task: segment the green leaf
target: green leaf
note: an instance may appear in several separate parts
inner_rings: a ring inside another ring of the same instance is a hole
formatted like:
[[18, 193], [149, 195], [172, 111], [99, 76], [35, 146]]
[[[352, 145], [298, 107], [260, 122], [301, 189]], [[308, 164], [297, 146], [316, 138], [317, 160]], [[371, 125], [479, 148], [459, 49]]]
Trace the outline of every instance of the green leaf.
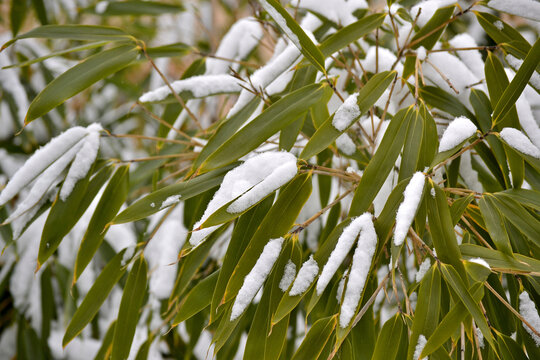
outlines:
[[489, 327], [477, 301], [472, 296], [466, 287], [455, 268], [452, 266], [441, 263], [439, 264], [442, 275], [448, 284], [456, 293], [469, 312], [473, 317], [477, 325], [488, 342], [494, 347], [494, 340]]
[[504, 226], [504, 219], [496, 206], [495, 200], [488, 193], [478, 200], [481, 213], [491, 238], [495, 244], [496, 248], [512, 258], [513, 255], [512, 249], [508, 235], [508, 234]]
[[[387, 71], [376, 74], [372, 77], [359, 92], [357, 99], [357, 104], [360, 110], [360, 116], [368, 111], [379, 98], [387, 88], [396, 75], [396, 71]], [[304, 148], [299, 158], [308, 159], [324, 150], [343, 133], [333, 126], [332, 122], [334, 114], [332, 115], [319, 127]], [[353, 121], [351, 125], [355, 122]]]
[[201, 281], [189, 291], [179, 306], [179, 310], [174, 319], [172, 325], [175, 326], [198, 313], [210, 305], [213, 292], [218, 280], [219, 274], [219, 269]]
[[124, 261], [125, 249], [117, 254], [104, 268], [97, 278], [86, 296], [74, 314], [67, 328], [62, 341], [62, 346], [64, 347], [83, 330], [86, 326], [95, 316], [113, 288], [123, 275], [127, 268], [127, 263]]
[[418, 292], [417, 304], [415, 310], [409, 343], [407, 359], [412, 358], [419, 336], [423, 335], [428, 339], [434, 331], [436, 327], [440, 309], [441, 301], [441, 276], [437, 266], [432, 266], [428, 273], [425, 275], [420, 284], [420, 288]]
[[40, 117], [78, 93], [89, 87], [96, 82], [110, 75], [119, 71], [127, 66], [136, 59], [139, 53], [139, 49], [134, 45], [124, 45], [101, 52], [91, 56], [81, 63], [71, 68], [56, 78], [45, 87], [34, 99], [30, 105], [25, 120], [25, 124], [29, 123], [33, 120]]
[[23, 67], [28, 66], [35, 63], [41, 62], [47, 59], [54, 57], [72, 53], [74, 52], [92, 49], [96, 48], [101, 47], [109, 43], [108, 41], [98, 41], [100, 42], [95, 42], [78, 46], [72, 47], [64, 50], [53, 52], [44, 56], [39, 57], [35, 59], [28, 60], [21, 63], [15, 64], [9, 66], [5, 66], [1, 69], [6, 69], [18, 67]]
[[[436, 351], [440, 347], [450, 338], [459, 327], [468, 314], [467, 309], [461, 301], [454, 304], [438, 325], [432, 335], [428, 337], [428, 340], [421, 354], [421, 358], [425, 357]], [[470, 293], [474, 301], [480, 301], [483, 296], [483, 284], [477, 283], [470, 288]]]
[[400, 314], [396, 313], [395, 315], [385, 322], [378, 336], [377, 341], [373, 355], [371, 359], [374, 360], [389, 360], [398, 359], [398, 353], [404, 342], [406, 346], [407, 338], [407, 327], [405, 326]]
[[530, 207], [540, 212], [540, 192], [536, 190], [526, 189], [511, 189], [502, 192], [498, 195], [508, 196], [514, 200], [525, 206]]
[[20, 29], [23, 24], [25, 19], [28, 12], [28, 6], [26, 5], [29, 3], [25, 0], [12, 0], [11, 3], [10, 14], [10, 18], [11, 30], [14, 36], [18, 33]]
[[461, 116], [465, 116], [470, 119], [474, 118], [474, 114], [471, 113], [464, 104], [461, 103], [456, 97], [442, 89], [437, 87], [431, 86], [425, 86], [419, 88], [419, 95], [429, 106], [437, 108], [446, 112], [456, 117]]
[[[475, 14], [478, 21], [485, 31], [496, 43], [501, 45], [512, 54], [518, 58], [523, 59], [530, 50], [531, 46], [528, 42], [513, 25], [511, 26], [505, 22], [499, 17], [489, 13], [474, 11]], [[503, 25], [502, 29], [494, 24], [498, 24], [499, 23]]]
[[169, 13], [176, 13], [184, 10], [183, 6], [152, 1], [139, 1], [136, 0], [132, 1], [108, 1], [106, 9], [98, 14], [102, 16], [118, 16], [131, 15], [135, 16], [140, 15], [159, 15]]
[[111, 360], [124, 360], [128, 357], [139, 317], [139, 311], [141, 308], [146, 294], [147, 280], [147, 262], [141, 254], [133, 266], [129, 274], [121, 301], [114, 335], [111, 356]]
[[78, 251], [74, 269], [73, 283], [75, 283], [95, 254], [103, 240], [109, 223], [116, 214], [127, 197], [129, 185], [129, 166], [119, 166], [105, 189], [90, 221], [86, 232], [82, 240]]
[[401, 135], [405, 132], [412, 118], [414, 111], [413, 106], [402, 109], [392, 118], [377, 150], [364, 171], [362, 178], [356, 190], [350, 207], [349, 216], [358, 216], [367, 210], [381, 188], [394, 165], [397, 158], [405, 141], [405, 137]]
[[450, 19], [453, 14], [455, 5], [450, 6], [438, 9], [437, 10], [430, 19], [414, 36], [411, 40], [411, 44], [413, 44], [412, 49], [417, 49], [418, 47], [422, 46], [428, 50], [431, 50], [444, 31], [447, 26], [440, 26]]
[[467, 258], [477, 258], [479, 257], [485, 260], [494, 270], [504, 272], [521, 272], [525, 273], [532, 272], [540, 272], [540, 261], [520, 254], [514, 253], [512, 258], [500, 251], [486, 248], [485, 247], [471, 244], [462, 244], [460, 247], [461, 254]]
[[282, 237], [289, 231], [303, 206], [311, 194], [312, 188], [312, 183], [311, 174], [307, 173], [297, 177], [284, 188], [280, 193], [276, 201], [266, 216], [253, 236], [238, 263], [228, 283], [222, 302], [227, 302], [235, 297], [242, 285], [245, 277], [253, 267], [267, 242], [271, 239]]
[[424, 131], [424, 122], [417, 109], [416, 108], [411, 116], [405, 138], [405, 143], [403, 149], [399, 172], [398, 183], [404, 179], [409, 178], [413, 175], [415, 171], [420, 170], [419, 163], [422, 147], [418, 145], [423, 143]]
[[221, 184], [223, 176], [237, 164], [233, 164], [179, 183], [170, 185], [149, 194], [131, 205], [119, 214], [112, 220], [112, 224], [118, 224], [130, 222], [145, 218], [161, 210], [161, 207], [164, 201], [171, 196], [180, 196], [179, 199], [186, 200], [205, 192]]
[[324, 40], [320, 45], [320, 49], [324, 56], [327, 57], [333, 54], [353, 42], [372, 32], [375, 29], [381, 26], [386, 16], [386, 13], [376, 13], [364, 17], [361, 19], [349, 25], [342, 28]]
[[523, 207], [517, 202], [511, 198], [502, 194], [494, 194], [493, 198], [495, 204], [503, 216], [505, 217], [513, 224], [526, 236], [534, 243], [538, 246], [540, 244], [540, 240], [538, 236], [540, 233], [540, 221], [532, 215]]
[[105, 334], [101, 343], [101, 346], [98, 351], [94, 359], [95, 360], [104, 360], [108, 359], [107, 355], [111, 356], [110, 355], [110, 349], [112, 342], [114, 334], [116, 322], [116, 320], [114, 320], [110, 325]]
[[207, 158], [201, 165], [198, 171], [205, 172], [233, 162], [256, 148], [271, 136], [291, 123], [318, 101], [324, 92], [325, 85], [317, 84], [312, 84], [295, 91], [284, 97], [269, 107], [260, 115], [232, 136]]
[[89, 171], [86, 177], [78, 181], [69, 197], [63, 202], [58, 194], [49, 213], [43, 229], [38, 255], [38, 266], [46, 261], [56, 250], [63, 239], [69, 232], [81, 217], [93, 200], [103, 185], [108, 179], [114, 170], [111, 166], [106, 166], [92, 177], [93, 169]]
[[133, 39], [132, 37], [119, 28], [106, 26], [86, 25], [45, 25], [31, 30], [5, 43], [0, 50], [0, 52], [18, 40], [22, 39], [33, 38], [58, 39], [63, 39], [87, 41], [125, 41]]
[[[491, 105], [493, 109], [501, 101], [503, 94], [508, 87], [509, 82], [502, 62], [494, 55], [490, 52], [488, 52], [488, 56], [486, 60], [484, 69], [485, 73], [486, 82], [488, 89]], [[519, 121], [516, 109], [513, 105], [505, 112], [503, 117], [498, 120], [498, 123], [494, 121], [496, 117], [492, 117], [491, 127], [497, 126], [497, 130], [505, 126], [509, 126], [519, 128]]]
[[171, 57], [175, 57], [187, 55], [189, 53], [194, 50], [191, 46], [183, 43], [173, 43], [165, 45], [156, 47], [150, 47], [146, 49], [146, 53], [152, 58]]
[[324, 57], [320, 50], [306, 34], [300, 26], [279, 3], [277, 0], [261, 0], [261, 5], [275, 21], [278, 26], [289, 38], [308, 60], [320, 71], [326, 75], [326, 71], [324, 65]]
[[529, 80], [540, 62], [540, 39], [537, 40], [528, 53], [523, 63], [508, 86], [506, 88], [494, 109], [493, 115], [493, 123], [496, 125], [513, 106], [523, 91]]
[[274, 197], [272, 196], [267, 198], [239, 218], [235, 224], [229, 245], [222, 264], [218, 280], [213, 293], [210, 320], [213, 321], [216, 315], [217, 311], [226, 289], [227, 284], [235, 267], [256, 230], [272, 205]]
[[499, 354], [501, 355], [503, 359], [514, 360], [527, 360], [529, 359], [525, 354], [521, 345], [514, 340], [510, 337], [496, 331], [497, 339], [497, 345], [499, 350]]
[[337, 324], [337, 316], [333, 316], [321, 319], [320, 319], [313, 324], [306, 335], [300, 346], [293, 356], [292, 360], [318, 359], [326, 344], [329, 340]]
[[466, 273], [463, 264], [460, 259], [460, 253], [454, 231], [454, 227], [445, 194], [441, 188], [433, 183], [431, 185], [435, 192], [435, 197], [431, 196], [424, 196], [427, 200], [429, 226], [437, 256], [442, 262], [453, 265], [456, 268], [462, 279], [466, 279]]

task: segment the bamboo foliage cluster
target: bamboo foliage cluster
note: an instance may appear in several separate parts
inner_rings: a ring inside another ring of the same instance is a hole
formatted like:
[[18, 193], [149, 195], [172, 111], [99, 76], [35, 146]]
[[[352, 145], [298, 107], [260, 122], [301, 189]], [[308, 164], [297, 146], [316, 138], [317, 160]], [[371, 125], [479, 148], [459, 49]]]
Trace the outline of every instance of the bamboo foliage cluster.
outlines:
[[[331, 1], [227, 1], [82, 1], [77, 11], [49, 11], [48, 1], [13, 1], [10, 14], [12, 36], [6, 37], [0, 54], [1, 130], [0, 240], [4, 249], [0, 259], [0, 354], [8, 358], [181, 359], [540, 359], [540, 126], [540, 43], [539, 39], [540, 7], [534, 0], [454, 1], [445, 0]], [[175, 33], [181, 21], [199, 19], [203, 28], [205, 11], [227, 23], [226, 31], [186, 40]], [[22, 33], [31, 8], [42, 25]]]

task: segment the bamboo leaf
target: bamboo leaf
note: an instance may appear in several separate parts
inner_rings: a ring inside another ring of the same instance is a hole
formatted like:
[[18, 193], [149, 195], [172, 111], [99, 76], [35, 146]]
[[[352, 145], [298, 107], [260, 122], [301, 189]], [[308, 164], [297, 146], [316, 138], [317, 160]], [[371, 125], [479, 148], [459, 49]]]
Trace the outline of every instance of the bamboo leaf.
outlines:
[[312, 180], [310, 174], [305, 174], [297, 177], [284, 188], [280, 193], [276, 201], [266, 216], [253, 236], [238, 263], [228, 283], [222, 302], [227, 302], [235, 297], [242, 285], [245, 277], [253, 267], [267, 242], [271, 239], [282, 237], [289, 231], [299, 213], [312, 191]]
[[120, 280], [127, 268], [127, 264], [124, 258], [126, 252], [125, 248], [115, 256], [104, 268], [97, 278], [86, 296], [74, 314], [67, 328], [62, 341], [63, 348], [84, 329], [97, 313], [116, 283]]
[[405, 132], [412, 117], [414, 108], [410, 107], [401, 110], [393, 117], [385, 133], [377, 150], [364, 171], [362, 178], [356, 190], [350, 207], [349, 216], [357, 216], [366, 211], [373, 200], [376, 196], [394, 165], [397, 158], [405, 141], [405, 137], [399, 135]]
[[[357, 99], [357, 104], [360, 110], [360, 116], [368, 111], [379, 98], [387, 88], [396, 75], [396, 71], [387, 71], [374, 75], [359, 92]], [[324, 150], [343, 133], [337, 129], [332, 125], [333, 115], [320, 126], [311, 138], [300, 155], [300, 158], [304, 159], [308, 159]]]
[[477, 325], [483, 334], [485, 339], [489, 342], [491, 346], [494, 346], [494, 340], [489, 327], [483, 314], [478, 304], [466, 287], [455, 268], [452, 266], [441, 263], [440, 266], [441, 272], [445, 280], [448, 284], [456, 293], [469, 312], [473, 317]]
[[113, 339], [111, 357], [112, 360], [120, 360], [127, 359], [130, 351], [139, 317], [139, 313], [146, 293], [147, 279], [147, 262], [141, 254], [134, 264], [129, 274], [121, 301]]
[[324, 57], [320, 50], [306, 34], [302, 28], [276, 0], [261, 0], [261, 5], [276, 22], [278, 26], [289, 38], [308, 60], [320, 71], [326, 75], [326, 71], [324, 65]]
[[89, 41], [124, 41], [132, 39], [132, 37], [119, 28], [106, 26], [86, 25], [47, 25], [38, 27], [18, 36], [4, 44], [0, 51], [3, 50], [18, 40], [22, 39], [33, 38], [58, 39], [63, 39]]
[[25, 120], [25, 125], [45, 114], [68, 99], [100, 80], [110, 75], [119, 71], [127, 66], [137, 58], [139, 51], [137, 47], [133, 45], [124, 45], [101, 52], [91, 56], [81, 63], [68, 70], [56, 78], [43, 89], [34, 99], [30, 105]]
[[212, 294], [217, 283], [219, 275], [219, 270], [213, 273], [202, 280], [188, 292], [182, 302], [179, 306], [179, 310], [174, 319], [172, 325], [175, 326], [184, 321], [190, 318], [210, 305], [212, 297]]
[[504, 226], [504, 220], [496, 206], [495, 202], [489, 195], [484, 195], [478, 202], [481, 212], [491, 238], [494, 242], [498, 250], [501, 251], [509, 256], [513, 256], [512, 248], [508, 236], [507, 232]]
[[[372, 358], [372, 360], [387, 360], [398, 359], [400, 347], [404, 345], [407, 346], [407, 327], [405, 326], [400, 314], [398, 313], [385, 322], [379, 334]], [[392, 343], [392, 347], [388, 345]]]
[[112, 224], [118, 224], [130, 222], [145, 218], [161, 210], [161, 206], [166, 199], [172, 196], [179, 196], [179, 199], [186, 200], [205, 192], [219, 185], [227, 172], [233, 168], [235, 164], [233, 164], [202, 175], [186, 181], [171, 185], [165, 187], [149, 194], [128, 207], [112, 220]]
[[494, 108], [493, 117], [493, 123], [497, 124], [503, 117], [513, 106], [523, 91], [529, 80], [540, 62], [540, 40], [537, 40], [528, 53], [523, 63], [520, 67], [513, 79], [505, 90]]
[[497, 269], [497, 271], [510, 272], [522, 272], [526, 273], [531, 272], [540, 272], [540, 261], [520, 254], [514, 253], [512, 258], [500, 251], [495, 250], [472, 244], [460, 244], [460, 250], [463, 256], [469, 258], [477, 258], [479, 257], [483, 259], [489, 264], [491, 268]]
[[86, 177], [77, 182], [70, 196], [63, 202], [58, 195], [52, 206], [44, 226], [41, 238], [38, 255], [38, 264], [43, 264], [56, 250], [63, 239], [69, 232], [81, 217], [96, 196], [103, 185], [108, 179], [114, 170], [110, 166], [106, 166], [92, 177], [93, 169], [89, 171]]
[[326, 344], [329, 340], [333, 331], [337, 324], [337, 316], [332, 316], [326, 318], [320, 319], [313, 324], [300, 346], [293, 356], [292, 360], [314, 359], [318, 359]]
[[318, 101], [323, 94], [325, 85], [313, 84], [304, 87], [291, 93], [270, 106], [260, 115], [232, 136], [215, 151], [202, 163], [198, 171], [205, 172], [233, 162], [242, 156], [253, 150], [271, 136], [291, 123], [310, 107]]
[[131, 15], [135, 16], [140, 15], [153, 15], [155, 16], [163, 14], [180, 12], [184, 10], [183, 6], [175, 4], [170, 4], [153, 1], [127, 0], [129, 1], [113, 1], [107, 2], [107, 6], [104, 11], [98, 13], [102, 16], [120, 16]]
[[108, 224], [116, 214], [127, 197], [129, 185], [129, 166], [119, 166], [104, 191], [91, 219], [86, 232], [81, 242], [77, 255], [75, 264], [73, 282], [75, 283], [95, 254], [102, 242], [108, 228]]

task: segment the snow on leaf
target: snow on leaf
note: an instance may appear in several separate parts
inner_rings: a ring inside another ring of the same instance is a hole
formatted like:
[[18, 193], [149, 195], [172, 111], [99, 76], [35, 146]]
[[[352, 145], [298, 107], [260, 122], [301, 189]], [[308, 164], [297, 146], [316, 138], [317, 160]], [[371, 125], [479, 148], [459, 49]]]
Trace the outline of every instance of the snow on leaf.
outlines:
[[239, 317], [245, 310], [251, 302], [269, 275], [280, 253], [283, 241], [283, 238], [277, 238], [269, 241], [265, 246], [255, 265], [244, 279], [243, 284], [238, 293], [232, 308], [230, 321], [233, 321]]
[[[519, 306], [519, 310], [522, 317], [526, 319], [536, 330], [540, 329], [540, 317], [535, 306], [535, 304], [531, 299], [528, 293], [524, 291], [519, 296], [520, 301]], [[540, 346], [540, 337], [533, 332], [527, 325], [523, 323], [522, 325], [531, 336], [535, 342], [537, 347]]]
[[439, 152], [442, 152], [450, 150], [457, 146], [462, 142], [474, 135], [478, 128], [467, 118], [462, 116], [454, 119], [448, 126], [444, 132], [439, 145]]
[[335, 114], [332, 120], [332, 124], [338, 131], [342, 132], [346, 130], [361, 114], [359, 107], [357, 103], [358, 93], [350, 95], [338, 109]]
[[249, 159], [241, 165], [228, 172], [225, 176], [219, 189], [209, 203], [202, 217], [194, 226], [194, 230], [190, 239], [190, 244], [196, 246], [214, 231], [218, 226], [213, 226], [196, 231], [213, 213], [226, 204], [238, 197], [240, 197], [227, 208], [228, 212], [240, 212], [259, 201], [278, 188], [290, 180], [296, 173], [296, 157], [290, 153], [282, 152], [266, 152], [257, 155]]
[[[230, 75], [224, 74], [218, 74], [216, 75], [205, 75], [195, 76], [180, 80], [175, 81], [170, 85], [176, 93], [189, 92], [196, 98], [200, 98], [218, 94], [238, 92], [242, 89], [237, 79]], [[142, 95], [139, 99], [140, 102], [152, 102], [161, 101], [171, 94], [169, 87], [165, 85]]]
[[313, 255], [310, 255], [309, 259], [305, 261], [299, 271], [289, 292], [289, 296], [296, 296], [304, 293], [309, 287], [317, 275], [319, 271], [319, 267], [317, 263], [313, 258]]
[[522, 153], [531, 156], [535, 158], [540, 159], [540, 149], [535, 146], [529, 139], [527, 136], [520, 131], [514, 128], [506, 127], [500, 132], [500, 136], [508, 145]]
[[14, 197], [19, 191], [27, 185], [51, 165], [61, 157], [84, 137], [88, 134], [88, 130], [82, 127], [77, 126], [70, 129], [52, 139], [49, 143], [37, 150], [13, 176], [9, 183], [5, 187], [0, 194], [0, 207], [8, 201]]
[[418, 360], [427, 342], [427, 340], [424, 335], [420, 335], [417, 342], [417, 345], [416, 345], [413, 357], [414, 360]]
[[279, 284], [279, 288], [285, 293], [294, 280], [296, 276], [296, 266], [290, 259], [284, 268], [284, 272]]
[[415, 280], [419, 283], [425, 275], [431, 266], [431, 262], [429, 258], [426, 257], [426, 258], [421, 264], [418, 271], [415, 276]]
[[95, 160], [99, 149], [100, 141], [100, 135], [98, 131], [91, 131], [88, 136], [84, 140], [84, 144], [75, 157], [60, 191], [60, 197], [62, 201], [65, 201], [72, 191], [76, 183], [87, 175], [87, 174]]
[[369, 213], [365, 213], [358, 218], [360, 222], [360, 234], [353, 258], [343, 302], [341, 306], [339, 323], [342, 328], [347, 327], [351, 321], [356, 311], [371, 267], [372, 259], [376, 249], [377, 243], [377, 235], [372, 220], [372, 215]]
[[425, 181], [425, 175], [421, 172], [416, 172], [411, 179], [404, 192], [404, 198], [398, 209], [396, 216], [396, 223], [394, 231], [394, 244], [399, 247], [403, 242], [411, 225], [415, 215], [422, 196], [423, 189]]

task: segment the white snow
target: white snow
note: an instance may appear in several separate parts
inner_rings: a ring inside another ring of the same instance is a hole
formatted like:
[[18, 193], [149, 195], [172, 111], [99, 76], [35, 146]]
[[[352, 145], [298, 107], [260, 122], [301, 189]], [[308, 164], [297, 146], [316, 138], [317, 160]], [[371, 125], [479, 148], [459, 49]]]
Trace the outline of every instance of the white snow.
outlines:
[[[458, 56], [472, 72], [482, 78], [484, 73], [484, 62], [481, 55], [480, 51], [471, 49], [472, 50], [458, 50], [457, 53]], [[450, 45], [455, 48], [472, 48], [478, 46], [476, 42], [473, 37], [466, 33], [455, 35], [449, 42]]]
[[313, 258], [313, 255], [310, 255], [309, 259], [304, 262], [301, 267], [297, 275], [289, 292], [289, 296], [296, 296], [302, 294], [307, 290], [314, 280], [317, 275], [319, 271], [319, 267], [317, 263]]
[[[523, 63], [523, 60], [517, 58], [510, 54], [508, 54], [505, 58], [508, 63], [512, 69], [513, 69], [517, 72]], [[529, 78], [529, 83], [535, 88], [538, 90], [540, 89], [540, 75], [537, 71], [533, 71], [533, 72], [530, 79]]]
[[431, 262], [429, 258], [427, 256], [424, 261], [421, 264], [415, 276], [415, 279], [417, 283], [421, 281], [431, 266]]
[[261, 5], [276, 22], [282, 31], [286, 32], [285, 33], [298, 49], [302, 49], [302, 46], [298, 38], [294, 32], [289, 27], [286, 22], [286, 19], [270, 4], [265, 0], [261, 0]]
[[371, 219], [371, 214], [367, 213], [353, 219], [349, 225], [344, 229], [338, 240], [334, 249], [330, 255], [319, 277], [316, 288], [317, 295], [321, 295], [327, 286], [337, 270], [351, 249], [360, 233], [368, 226]]
[[[277, 81], [279, 76], [295, 63], [301, 54], [294, 44], [290, 44], [280, 53], [274, 57], [262, 67], [255, 71], [250, 78], [250, 82], [256, 90], [264, 89], [275, 80]], [[238, 99], [227, 115], [228, 119], [229, 118], [237, 113], [249, 103], [255, 96], [252, 92], [244, 89], [240, 93]]]
[[413, 358], [415, 360], [419, 360], [421, 354], [427, 342], [427, 340], [424, 335], [420, 335], [417, 342], [414, 353]]
[[440, 141], [439, 148], [439, 152], [447, 151], [452, 149], [475, 134], [478, 128], [467, 118], [462, 116], [456, 118], [449, 124], [447, 128], [444, 132]]
[[284, 268], [284, 272], [279, 284], [279, 288], [285, 293], [294, 280], [296, 276], [296, 266], [290, 259]]
[[[175, 207], [159, 228], [144, 250], [144, 255], [148, 263], [149, 269], [149, 292], [158, 299], [164, 299], [169, 297], [173, 289], [176, 278], [178, 265], [177, 262], [178, 253], [183, 245], [187, 234], [187, 230], [183, 225], [183, 203]], [[158, 224], [162, 216], [167, 212], [163, 212], [152, 216], [150, 229], [153, 229]]]
[[[215, 54], [216, 57], [235, 60], [245, 60], [249, 55], [258, 44], [263, 35], [263, 32], [259, 22], [253, 17], [246, 17], [239, 20], [233, 24], [227, 33], [222, 39]], [[206, 59], [206, 74], [223, 74], [228, 72], [230, 67], [237, 69], [238, 65], [228, 61], [210, 57]]]
[[102, 14], [107, 10], [109, 3], [109, 1], [99, 1], [95, 6], [95, 12], [98, 14]]
[[[535, 304], [531, 299], [528, 293], [524, 291], [519, 295], [520, 302], [519, 307], [519, 311], [523, 318], [525, 318], [538, 332], [540, 329], [540, 317], [535, 306]], [[533, 332], [527, 325], [523, 324], [523, 325], [526, 330], [531, 336], [535, 342], [537, 347], [540, 346], [540, 337]]]
[[330, 20], [342, 26], [346, 26], [358, 20], [353, 14], [356, 10], [369, 8], [365, 0], [329, 0], [325, 1], [317, 0], [293, 0], [290, 4], [294, 7], [298, 7], [309, 10]]
[[[201, 219], [195, 224], [193, 229], [200, 227], [213, 213], [226, 204], [238, 197], [236, 201], [229, 205], [227, 211], [242, 211], [241, 209], [263, 199], [267, 195], [291, 179], [286, 180], [285, 176], [294, 176], [292, 173], [292, 163], [296, 169], [296, 157], [290, 153], [282, 152], [264, 152], [249, 159], [239, 166], [228, 172], [225, 176], [220, 187], [208, 205]], [[191, 245], [196, 246], [214, 231], [218, 226], [213, 226], [196, 231], [193, 231], [190, 240]]]
[[352, 156], [356, 151], [356, 145], [353, 141], [349, 136], [348, 134], [344, 133], [343, 134], [339, 136], [336, 140], [336, 145], [340, 151], [347, 155]]
[[336, 294], [336, 299], [341, 305], [341, 301], [342, 299], [345, 286], [345, 283], [348, 276], [349, 270], [350, 269], [347, 269], [340, 280]]
[[342, 132], [346, 130], [361, 114], [360, 110], [357, 103], [358, 93], [353, 93], [355, 94], [350, 95], [338, 109], [334, 115], [332, 120], [332, 124], [338, 131]]
[[519, 119], [520, 124], [523, 129], [530, 139], [535, 146], [540, 149], [540, 128], [534, 117], [531, 106], [525, 96], [521, 95], [518, 99], [516, 103], [516, 107]]
[[540, 2], [533, 0], [492, 0], [488, 2], [488, 6], [494, 9], [511, 14], [527, 18], [536, 21], [540, 21]]
[[96, 123], [95, 130], [90, 131], [89, 135], [84, 140], [84, 144], [75, 157], [60, 191], [60, 197], [62, 201], [65, 201], [72, 191], [77, 182], [86, 176], [97, 156], [100, 143], [100, 136], [99, 131], [102, 127]]
[[246, 210], [268, 195], [288, 182], [297, 174], [298, 170], [295, 157], [291, 155], [289, 160], [276, 168], [260, 182], [243, 194], [227, 208], [227, 212], [232, 213], [239, 213]]
[[484, 338], [483, 334], [479, 328], [475, 328], [476, 335], [478, 339], [479, 346], [480, 348], [484, 348], [485, 344], [484, 343]]
[[230, 320], [233, 321], [239, 317], [245, 310], [251, 302], [271, 272], [272, 268], [280, 253], [284, 238], [277, 238], [269, 241], [265, 246], [255, 265], [244, 279], [243, 284], [237, 295], [232, 308]]
[[13, 176], [10, 181], [0, 194], [0, 207], [14, 197], [21, 189], [27, 185], [39, 175], [53, 163], [61, 157], [84, 137], [89, 133], [86, 128], [76, 126], [66, 131], [53, 139], [44, 146], [37, 150]]
[[501, 20], [496, 20], [493, 24], [498, 30], [502, 31], [504, 29], [504, 25]]
[[31, 189], [22, 202], [20, 202], [15, 211], [13, 211], [5, 222], [8, 223], [27, 212], [44, 198], [47, 194], [50, 188], [57, 182], [60, 175], [73, 159], [79, 151], [83, 145], [83, 141], [80, 141], [79, 143], [72, 147], [57, 160], [44, 171], [40, 175], [36, 180]]
[[506, 127], [500, 132], [500, 136], [508, 145], [522, 153], [536, 158], [540, 160], [540, 150], [531, 142], [527, 136], [517, 129], [513, 128]]
[[403, 242], [412, 223], [416, 214], [417, 209], [422, 197], [422, 194], [425, 181], [425, 175], [421, 172], [416, 172], [411, 179], [404, 192], [404, 198], [398, 209], [396, 216], [396, 223], [394, 231], [394, 244], [399, 247]]
[[365, 213], [357, 219], [361, 222], [360, 227], [360, 234], [353, 258], [343, 302], [341, 306], [339, 323], [342, 328], [347, 327], [355, 313], [357, 308], [370, 270], [372, 259], [376, 249], [377, 243], [377, 235], [372, 221], [372, 217], [370, 213]]
[[[171, 83], [171, 86], [176, 93], [189, 92], [196, 98], [201, 98], [214, 95], [239, 92], [242, 89], [237, 79], [230, 75], [226, 74], [218, 74], [216, 75], [201, 75], [175, 81]], [[142, 95], [139, 99], [140, 102], [152, 102], [161, 101], [171, 94], [169, 87], [165, 85]]]
[[427, 52], [425, 48], [422, 46], [420, 46], [416, 51], [416, 53], [418, 60], [423, 61], [425, 60], [427, 56]]
[[469, 259], [470, 262], [476, 263], [489, 269], [491, 269], [489, 265], [484, 259], [478, 257], [476, 258]]
[[174, 195], [167, 197], [162, 203], [159, 209], [163, 209], [179, 202], [181, 197], [181, 195]]

